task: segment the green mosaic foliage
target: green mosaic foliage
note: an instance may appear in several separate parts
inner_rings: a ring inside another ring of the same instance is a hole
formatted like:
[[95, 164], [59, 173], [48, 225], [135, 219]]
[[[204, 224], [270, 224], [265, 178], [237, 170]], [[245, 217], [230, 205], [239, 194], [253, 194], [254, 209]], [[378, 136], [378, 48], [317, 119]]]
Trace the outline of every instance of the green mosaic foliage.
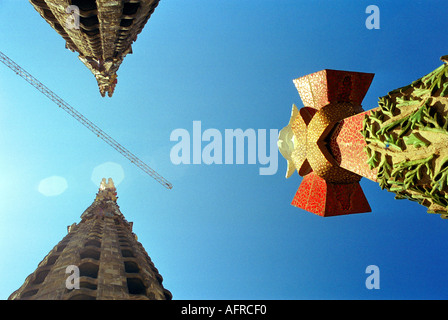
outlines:
[[[371, 169], [377, 169], [377, 180], [381, 188], [395, 193], [397, 199], [408, 199], [427, 206], [433, 202], [446, 209], [438, 212], [431, 210], [427, 212], [442, 214], [442, 218], [448, 218], [448, 194], [445, 190], [448, 186], [448, 158], [440, 162], [439, 168], [433, 168], [438, 156], [433, 154], [421, 159], [407, 160], [397, 163], [393, 163], [391, 155], [395, 152], [401, 152], [408, 148], [425, 148], [431, 145], [431, 141], [424, 138], [420, 133], [425, 131], [448, 135], [448, 115], [444, 117], [431, 105], [435, 96], [443, 97], [448, 95], [448, 65], [444, 64], [431, 73], [415, 81], [409, 85], [392, 91], [386, 96], [379, 99], [379, 109], [370, 113], [363, 121], [363, 128], [361, 132], [368, 144], [364, 149], [368, 156], [368, 164]], [[425, 178], [427, 183], [418, 186], [418, 182]], [[401, 110], [407, 109], [409, 113], [405, 115], [401, 115]], [[381, 153], [378, 149], [384, 149]]]

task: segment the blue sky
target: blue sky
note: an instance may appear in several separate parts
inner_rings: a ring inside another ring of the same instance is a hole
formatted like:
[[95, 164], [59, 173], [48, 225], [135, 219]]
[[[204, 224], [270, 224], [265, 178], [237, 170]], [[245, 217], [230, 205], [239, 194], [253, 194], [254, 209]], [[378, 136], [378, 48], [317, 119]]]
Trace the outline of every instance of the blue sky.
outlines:
[[[81, 125], [5, 66], [0, 64], [0, 195], [0, 299], [5, 299], [18, 288], [44, 257], [65, 235], [67, 226], [80, 221], [80, 215], [93, 202], [100, 180], [92, 182], [92, 177], [103, 174], [118, 180], [118, 203], [127, 220], [134, 222], [134, 231], [164, 278], [164, 286], [173, 293], [173, 299], [448, 299], [447, 221], [427, 213], [425, 208], [413, 202], [394, 200], [394, 196], [364, 178], [361, 183], [373, 213], [327, 218], [322, 218], [289, 205], [302, 179], [297, 175], [285, 180], [286, 162], [278, 152], [278, 172], [274, 175], [259, 175], [259, 164], [221, 165], [173, 165], [170, 160], [170, 150], [177, 143], [170, 140], [171, 131], [183, 128], [192, 133], [193, 121], [201, 121], [202, 130], [213, 128], [224, 134], [225, 129], [281, 129], [288, 123], [292, 104], [303, 105], [291, 80], [326, 68], [375, 73], [375, 77], [363, 103], [365, 109], [376, 107], [379, 97], [428, 73], [440, 65], [439, 56], [447, 55], [445, 1], [380, 1], [216, 0], [162, 1], [133, 46], [133, 54], [126, 57], [118, 72], [118, 83], [113, 98], [101, 98], [94, 77], [73, 53], [64, 48], [64, 41], [39, 15], [27, 1], [0, 0], [0, 50], [6, 54], [133, 153], [173, 183], [173, 190], [165, 189]], [[365, 7], [374, 3], [380, 8], [380, 30], [367, 30]], [[380, 270], [380, 290], [368, 290], [365, 285], [368, 265], [377, 265]], [[56, 189], [46, 186], [47, 181], [57, 181]]]

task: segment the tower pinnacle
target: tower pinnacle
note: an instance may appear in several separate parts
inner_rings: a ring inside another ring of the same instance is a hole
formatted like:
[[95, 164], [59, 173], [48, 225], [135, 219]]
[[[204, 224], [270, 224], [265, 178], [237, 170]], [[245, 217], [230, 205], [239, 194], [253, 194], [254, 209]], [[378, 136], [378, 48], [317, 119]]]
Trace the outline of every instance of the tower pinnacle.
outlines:
[[106, 178], [103, 178], [100, 184], [99, 190], [96, 196], [95, 202], [96, 201], [106, 201], [110, 200], [116, 202], [117, 198], [117, 194], [115, 186], [113, 181], [112, 178], [109, 178], [107, 184], [106, 182]]

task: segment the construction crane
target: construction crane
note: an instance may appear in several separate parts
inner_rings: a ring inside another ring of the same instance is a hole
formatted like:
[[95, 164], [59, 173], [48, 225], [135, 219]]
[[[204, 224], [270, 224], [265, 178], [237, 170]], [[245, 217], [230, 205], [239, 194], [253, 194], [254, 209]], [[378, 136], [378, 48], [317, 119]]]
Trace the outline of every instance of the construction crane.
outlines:
[[153, 178], [167, 189], [172, 189], [172, 184], [146, 164], [125, 148], [98, 127], [79, 112], [67, 103], [43, 84], [22, 68], [0, 51], [0, 61], [8, 67], [55, 103], [61, 108], [92, 132], [112, 147], [146, 173]]

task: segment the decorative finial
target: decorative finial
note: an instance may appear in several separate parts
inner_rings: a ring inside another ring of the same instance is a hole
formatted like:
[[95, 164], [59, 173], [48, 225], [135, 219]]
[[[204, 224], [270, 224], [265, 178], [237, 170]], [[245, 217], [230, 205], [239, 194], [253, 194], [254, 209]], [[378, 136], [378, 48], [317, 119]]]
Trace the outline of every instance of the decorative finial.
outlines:
[[112, 178], [108, 178], [107, 184], [106, 182], [106, 178], [102, 178], [98, 192], [95, 200], [97, 201], [108, 200], [116, 201], [117, 200], [116, 189], [113, 181]]
[[104, 179], [103, 177], [102, 180], [100, 184], [99, 190], [105, 190], [107, 186], [106, 181], [105, 177]]
[[107, 188], [111, 189], [115, 189], [114, 183], [112, 179], [113, 178], [110, 178], [108, 179]]

